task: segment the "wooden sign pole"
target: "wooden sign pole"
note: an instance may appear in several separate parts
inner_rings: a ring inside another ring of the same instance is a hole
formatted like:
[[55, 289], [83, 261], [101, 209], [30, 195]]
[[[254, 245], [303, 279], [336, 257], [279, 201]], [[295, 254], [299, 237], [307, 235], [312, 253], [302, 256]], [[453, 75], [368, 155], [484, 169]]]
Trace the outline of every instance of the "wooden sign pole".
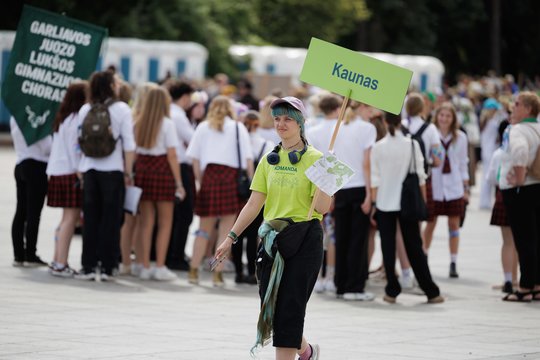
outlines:
[[[347, 95], [344, 99], [339, 113], [338, 120], [334, 129], [334, 131], [330, 142], [328, 151], [331, 152], [333, 151], [338, 132], [346, 110], [351, 94], [350, 88]], [[308, 213], [308, 220], [311, 220], [315, 206], [320, 194], [320, 190], [321, 189], [317, 188], [314, 194], [313, 200]]]

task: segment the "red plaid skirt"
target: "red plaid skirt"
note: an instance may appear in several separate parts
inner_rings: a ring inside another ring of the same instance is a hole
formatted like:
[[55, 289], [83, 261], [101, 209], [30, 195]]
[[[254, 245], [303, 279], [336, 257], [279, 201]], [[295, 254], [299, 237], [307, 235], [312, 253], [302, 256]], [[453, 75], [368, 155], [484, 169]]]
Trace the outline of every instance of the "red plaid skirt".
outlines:
[[506, 211], [503, 200], [502, 193], [497, 186], [496, 190], [495, 203], [492, 212], [490, 223], [490, 225], [503, 226], [510, 226], [507, 216]]
[[198, 216], [205, 217], [227, 215], [235, 214], [239, 213], [245, 202], [238, 197], [237, 187], [238, 169], [227, 166], [214, 164], [209, 164], [206, 168], [203, 175], [201, 187], [196, 198], [195, 212]]
[[78, 177], [74, 174], [69, 174], [71, 175], [50, 176], [48, 183], [47, 205], [51, 207], [70, 208], [82, 208], [82, 191], [80, 186]]
[[155, 156], [147, 155], [137, 155], [137, 159], [135, 163], [135, 185], [143, 189], [142, 190], [141, 201], [174, 201], [176, 186], [174, 178], [166, 155]]
[[434, 204], [433, 213], [434, 216], [456, 216], [460, 217], [464, 215], [465, 209], [465, 203], [462, 197], [461, 199], [446, 201], [433, 201]]

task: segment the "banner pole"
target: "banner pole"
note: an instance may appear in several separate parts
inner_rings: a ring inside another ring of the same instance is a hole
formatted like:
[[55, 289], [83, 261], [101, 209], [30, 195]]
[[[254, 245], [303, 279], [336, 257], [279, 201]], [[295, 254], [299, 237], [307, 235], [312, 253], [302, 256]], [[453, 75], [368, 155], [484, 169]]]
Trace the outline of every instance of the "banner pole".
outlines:
[[[344, 99], [339, 113], [338, 120], [334, 129], [334, 131], [330, 142], [328, 151], [331, 152], [333, 151], [338, 132], [346, 110], [350, 97], [352, 91], [353, 90], [349, 89], [347, 95]], [[320, 189], [317, 187], [308, 213], [308, 220], [311, 220], [315, 206], [320, 194]]]

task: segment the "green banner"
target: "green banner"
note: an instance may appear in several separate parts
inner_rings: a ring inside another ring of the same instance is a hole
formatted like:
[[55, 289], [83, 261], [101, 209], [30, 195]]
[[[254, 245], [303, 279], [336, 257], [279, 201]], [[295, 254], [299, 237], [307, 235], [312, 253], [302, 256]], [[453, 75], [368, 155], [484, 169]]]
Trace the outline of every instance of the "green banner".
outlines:
[[312, 38], [300, 77], [302, 81], [345, 96], [350, 94], [350, 98], [370, 105], [397, 115], [401, 112], [404, 100], [413, 74], [410, 70], [397, 66], [379, 60], [316, 38]]
[[68, 85], [75, 80], [86, 79], [95, 69], [102, 41], [107, 35], [107, 29], [99, 27], [60, 15], [25, 5], [19, 22], [2, 89], [2, 97], [6, 106], [14, 117], [23, 134], [28, 146], [51, 134], [52, 124], [58, 107], [63, 98]]

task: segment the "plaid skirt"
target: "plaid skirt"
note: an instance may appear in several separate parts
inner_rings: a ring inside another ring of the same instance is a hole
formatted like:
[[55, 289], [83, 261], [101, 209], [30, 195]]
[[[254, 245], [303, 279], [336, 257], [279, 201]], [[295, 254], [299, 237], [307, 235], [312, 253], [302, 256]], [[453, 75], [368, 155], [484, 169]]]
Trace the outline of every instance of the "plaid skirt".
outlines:
[[435, 218], [435, 204], [433, 198], [433, 194], [431, 181], [431, 177], [428, 177], [425, 184], [426, 188], [426, 199], [427, 197], [426, 206], [428, 214], [427, 221], [433, 221]]
[[142, 190], [141, 201], [174, 201], [176, 189], [175, 181], [167, 159], [166, 155], [155, 156], [147, 155], [137, 155], [137, 159], [135, 163], [135, 186], [140, 187]]
[[463, 217], [465, 210], [465, 203], [463, 198], [447, 201], [433, 201], [434, 205], [433, 210], [433, 216], [454, 216]]
[[70, 175], [50, 176], [48, 183], [47, 201], [47, 205], [51, 207], [70, 208], [82, 208], [82, 192], [77, 174], [68, 174]]
[[504, 205], [502, 193], [497, 186], [496, 191], [495, 201], [491, 216], [490, 225], [503, 226], [510, 226], [507, 216], [506, 210]]
[[237, 187], [238, 169], [223, 165], [213, 164], [209, 164], [206, 168], [203, 175], [201, 187], [197, 195], [195, 209], [195, 214], [202, 217], [211, 217], [225, 215], [230, 215], [239, 213], [245, 202], [240, 199], [238, 195]]

